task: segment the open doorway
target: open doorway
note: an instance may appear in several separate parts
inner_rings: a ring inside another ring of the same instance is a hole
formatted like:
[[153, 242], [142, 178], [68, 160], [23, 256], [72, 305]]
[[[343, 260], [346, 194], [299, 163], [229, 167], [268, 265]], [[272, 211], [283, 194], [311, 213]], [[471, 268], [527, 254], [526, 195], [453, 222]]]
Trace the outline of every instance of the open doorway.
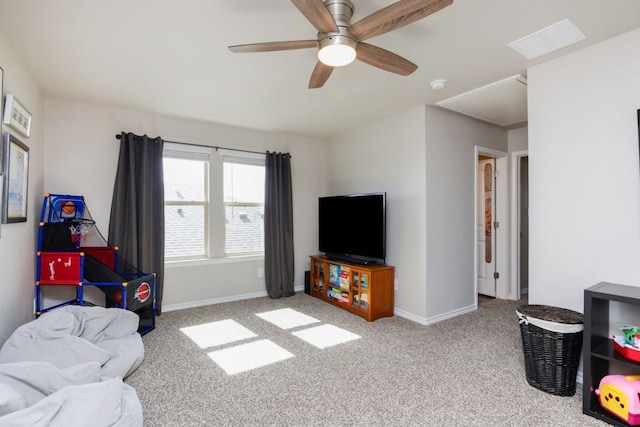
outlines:
[[520, 298], [528, 294], [528, 258], [529, 232], [528, 213], [529, 209], [528, 186], [528, 156], [524, 156], [520, 158], [520, 171], [519, 175], [520, 181], [519, 217], [520, 219], [519, 248], [520, 252], [518, 258], [519, 262]]
[[512, 194], [511, 221], [512, 226], [511, 231], [511, 281], [513, 290], [508, 297], [511, 299], [520, 299], [527, 298], [528, 294], [528, 275], [529, 231], [528, 214], [529, 210], [528, 159], [528, 149], [511, 153], [512, 174], [511, 179]]
[[507, 163], [507, 153], [476, 146], [475, 179], [475, 236], [474, 240], [475, 268], [475, 283], [474, 290], [476, 305], [487, 298], [507, 298], [508, 290], [507, 280], [508, 276], [508, 230]]

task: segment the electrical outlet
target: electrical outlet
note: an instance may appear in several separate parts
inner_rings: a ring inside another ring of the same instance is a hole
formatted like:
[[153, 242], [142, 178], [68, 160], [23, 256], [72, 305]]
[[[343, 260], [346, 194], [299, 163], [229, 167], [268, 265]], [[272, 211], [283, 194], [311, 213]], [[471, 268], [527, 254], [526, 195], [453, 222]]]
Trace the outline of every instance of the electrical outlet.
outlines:
[[394, 290], [397, 291], [398, 291], [399, 288], [398, 283], [398, 279], [394, 279]]
[[257, 277], [259, 278], [263, 278], [264, 276], [264, 268], [260, 267], [259, 266], [258, 271]]

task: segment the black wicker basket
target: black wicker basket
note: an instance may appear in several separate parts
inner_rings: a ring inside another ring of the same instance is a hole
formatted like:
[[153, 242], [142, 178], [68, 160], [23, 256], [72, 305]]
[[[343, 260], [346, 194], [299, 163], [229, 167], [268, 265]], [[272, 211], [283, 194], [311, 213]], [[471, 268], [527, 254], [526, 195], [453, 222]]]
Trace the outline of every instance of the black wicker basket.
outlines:
[[573, 396], [576, 391], [576, 378], [580, 360], [583, 336], [583, 315], [577, 312], [560, 308], [541, 305], [523, 305], [517, 308], [517, 312], [520, 322], [527, 382], [534, 387], [552, 394], [562, 396]]

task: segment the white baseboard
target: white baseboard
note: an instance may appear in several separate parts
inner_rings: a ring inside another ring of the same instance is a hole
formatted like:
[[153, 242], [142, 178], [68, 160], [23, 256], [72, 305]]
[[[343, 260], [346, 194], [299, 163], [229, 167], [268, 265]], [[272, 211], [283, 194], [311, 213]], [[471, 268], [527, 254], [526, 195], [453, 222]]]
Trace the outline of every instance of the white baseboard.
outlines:
[[211, 299], [194, 301], [182, 303], [167, 305], [163, 305], [162, 312], [166, 312], [185, 309], [206, 306], [216, 304], [249, 299], [262, 297], [267, 296], [267, 291], [259, 292], [245, 294], [235, 295], [227, 297], [215, 298]]
[[445, 313], [435, 316], [426, 319], [426, 325], [431, 324], [437, 323], [441, 321], [461, 315], [471, 312], [475, 311], [478, 309], [474, 304], [469, 306], [465, 307]]
[[[268, 296], [266, 291], [259, 292], [249, 293], [211, 299], [194, 301], [182, 303], [166, 305], [163, 305], [162, 312], [166, 312], [179, 310], [199, 307], [222, 303], [264, 297]], [[294, 287], [294, 292], [304, 292], [304, 285]]]
[[446, 313], [440, 314], [440, 315], [427, 318], [421, 317], [396, 308], [394, 310], [394, 314], [407, 319], [423, 325], [427, 325], [432, 324], [451, 318], [477, 310], [475, 306], [471, 305], [463, 308]]
[[[257, 292], [210, 299], [193, 301], [175, 304], [163, 305], [162, 310], [164, 312], [200, 307], [216, 304], [243, 300], [264, 297], [268, 295], [266, 291]], [[457, 310], [453, 311], [429, 318], [424, 318], [394, 307], [394, 315], [399, 316], [423, 325], [428, 325], [463, 314], [476, 310], [474, 306], [470, 306]], [[304, 286], [298, 286], [294, 287], [294, 292], [304, 292]]]
[[397, 308], [394, 308], [394, 315], [405, 318], [414, 322], [424, 325], [426, 325], [426, 319], [422, 317], [416, 315], [402, 310]]

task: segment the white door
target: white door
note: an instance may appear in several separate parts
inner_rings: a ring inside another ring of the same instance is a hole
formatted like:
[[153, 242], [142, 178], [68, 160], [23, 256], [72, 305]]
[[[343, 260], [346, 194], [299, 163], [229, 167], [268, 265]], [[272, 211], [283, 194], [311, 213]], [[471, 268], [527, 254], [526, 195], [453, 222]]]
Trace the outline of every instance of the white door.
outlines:
[[495, 230], [493, 226], [495, 219], [495, 159], [485, 159], [479, 160], [478, 167], [478, 187], [477, 191], [478, 215], [477, 221], [478, 233], [478, 256], [477, 260], [478, 264], [477, 272], [478, 270], [477, 285], [478, 293], [492, 297], [496, 297], [496, 278], [493, 276], [496, 271]]

